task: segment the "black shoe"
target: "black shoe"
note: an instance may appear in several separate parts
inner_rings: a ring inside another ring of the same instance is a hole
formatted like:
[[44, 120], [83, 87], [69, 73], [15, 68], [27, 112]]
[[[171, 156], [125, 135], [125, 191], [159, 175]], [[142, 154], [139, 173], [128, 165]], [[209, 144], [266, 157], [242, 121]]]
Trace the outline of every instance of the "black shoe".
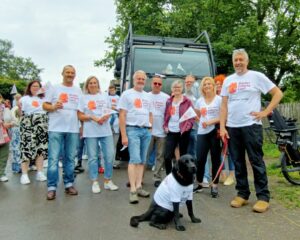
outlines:
[[211, 194], [212, 198], [217, 198], [218, 196], [218, 187], [211, 187]]
[[120, 169], [120, 168], [119, 164], [114, 164], [113, 167], [113, 169]]
[[83, 173], [85, 171], [82, 166], [81, 164], [77, 164], [77, 165], [74, 170], [75, 173]]
[[203, 191], [203, 187], [200, 185], [199, 185], [193, 189], [194, 194], [195, 193], [198, 193]]
[[158, 180], [154, 182], [154, 186], [157, 188], [161, 183], [161, 182], [162, 181]]

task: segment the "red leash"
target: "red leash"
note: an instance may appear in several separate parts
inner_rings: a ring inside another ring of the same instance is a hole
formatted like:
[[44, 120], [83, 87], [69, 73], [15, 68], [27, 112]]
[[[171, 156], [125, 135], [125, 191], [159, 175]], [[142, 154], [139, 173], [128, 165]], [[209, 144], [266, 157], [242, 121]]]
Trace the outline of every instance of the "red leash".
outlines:
[[228, 140], [229, 139], [225, 138], [221, 140], [223, 140], [222, 157], [223, 155], [222, 161], [215, 177], [211, 183], [208, 185], [212, 186], [210, 185], [214, 184], [215, 181], [220, 174], [222, 170], [225, 163], [226, 155], [227, 157], [228, 145]]

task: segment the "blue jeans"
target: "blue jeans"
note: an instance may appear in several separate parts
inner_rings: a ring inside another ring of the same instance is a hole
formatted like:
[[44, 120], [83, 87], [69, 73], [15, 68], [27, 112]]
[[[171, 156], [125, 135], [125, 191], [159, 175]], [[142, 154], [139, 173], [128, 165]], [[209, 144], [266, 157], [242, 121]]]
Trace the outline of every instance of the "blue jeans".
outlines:
[[108, 137], [89, 138], [85, 138], [87, 149], [88, 158], [89, 172], [89, 176], [92, 181], [94, 181], [98, 179], [99, 155], [99, 147], [98, 142], [100, 142], [101, 148], [103, 154], [104, 162], [104, 178], [106, 179], [110, 179], [112, 178], [113, 168], [114, 148], [113, 137], [111, 136], [106, 136]]
[[126, 129], [128, 140], [128, 149], [130, 158], [129, 161], [130, 164], [145, 164], [146, 162], [147, 154], [149, 145], [151, 140], [151, 136], [150, 131], [146, 128], [142, 128], [130, 126], [127, 126]]
[[78, 164], [80, 164], [81, 166], [82, 162], [82, 156], [85, 152], [86, 145], [85, 142], [85, 138], [80, 138], [78, 147], [77, 152], [77, 154]]
[[49, 132], [48, 135], [49, 142], [48, 145], [48, 168], [47, 172], [48, 178], [47, 187], [48, 185], [48, 191], [56, 190], [58, 181], [59, 181], [59, 177], [58, 162], [61, 155], [61, 146], [64, 144], [63, 167], [64, 174], [63, 175], [63, 179], [65, 187], [66, 188], [73, 186], [74, 180], [74, 168], [75, 162], [74, 160], [76, 156], [79, 139], [79, 134], [77, 133], [52, 132]]
[[[234, 171], [235, 169], [233, 161], [230, 155], [230, 154], [227, 155], [228, 167], [229, 172], [230, 171]], [[226, 165], [225, 167], [226, 163], [225, 165], [224, 163], [223, 168], [222, 170], [226, 170]], [[221, 157], [221, 160], [223, 160], [223, 154]]]
[[189, 139], [189, 143], [187, 153], [193, 156], [194, 160], [196, 160], [197, 156], [196, 157], [197, 145], [197, 129], [192, 129], [190, 133]]

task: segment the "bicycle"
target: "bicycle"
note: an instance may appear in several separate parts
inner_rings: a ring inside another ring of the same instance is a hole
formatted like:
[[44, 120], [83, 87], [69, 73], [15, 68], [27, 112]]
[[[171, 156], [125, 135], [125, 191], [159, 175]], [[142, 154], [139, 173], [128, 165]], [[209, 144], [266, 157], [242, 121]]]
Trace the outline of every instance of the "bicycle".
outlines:
[[280, 159], [280, 163], [281, 171], [286, 180], [295, 185], [300, 185], [300, 135], [298, 134], [297, 119], [288, 119], [281, 115], [277, 109], [274, 109], [272, 113], [268, 117], [270, 128], [275, 134], [276, 138], [275, 143], [278, 147], [281, 153]]

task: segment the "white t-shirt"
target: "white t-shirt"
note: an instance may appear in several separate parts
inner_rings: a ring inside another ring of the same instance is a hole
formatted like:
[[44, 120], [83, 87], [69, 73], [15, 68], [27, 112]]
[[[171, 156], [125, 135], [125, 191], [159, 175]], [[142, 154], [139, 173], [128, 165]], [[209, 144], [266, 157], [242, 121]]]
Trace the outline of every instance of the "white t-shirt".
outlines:
[[174, 210], [173, 206], [173, 202], [180, 202], [180, 206], [181, 206], [185, 204], [187, 200], [192, 200], [193, 198], [193, 184], [187, 186], [183, 186], [178, 183], [174, 177], [172, 173], [165, 177], [165, 178], [159, 186], [154, 195], [154, 199], [156, 203], [160, 206], [169, 210], [173, 212]]
[[266, 94], [276, 85], [263, 74], [256, 71], [248, 70], [245, 74], [241, 75], [233, 74], [226, 78], [222, 87], [221, 96], [228, 96], [228, 113], [226, 126], [231, 127], [238, 127], [249, 126], [253, 124], [262, 124], [261, 121], [255, 120], [253, 116], [250, 116], [251, 112], [261, 112], [261, 93]]
[[181, 102], [176, 103], [172, 102], [172, 105], [170, 110], [171, 112], [170, 114], [171, 116], [168, 123], [168, 128], [170, 132], [176, 132], [174, 133], [180, 132], [179, 121], [180, 118], [179, 113], [179, 107], [181, 103]]
[[163, 92], [161, 92], [158, 94], [154, 94], [151, 92], [148, 93], [150, 97], [153, 110], [153, 118], [152, 135], [158, 137], [165, 137], [166, 135], [163, 128], [164, 119], [164, 115], [166, 106], [166, 103], [170, 96]]
[[150, 112], [152, 112], [152, 110], [151, 101], [149, 95], [144, 91], [140, 92], [135, 90], [133, 88], [128, 90], [124, 91], [120, 98], [118, 106], [118, 109], [122, 109], [127, 111], [126, 120], [126, 125], [137, 126], [141, 126], [150, 127], [149, 116]]
[[63, 109], [59, 109], [53, 112], [49, 112], [49, 126], [48, 131], [56, 132], [79, 133], [79, 121], [77, 116], [77, 112], [80, 98], [82, 94], [80, 89], [74, 86], [70, 87], [67, 87], [61, 84], [56, 86], [51, 87], [46, 93], [46, 100], [44, 101], [54, 104], [59, 100], [63, 102]]
[[206, 122], [212, 119], [219, 118], [220, 114], [220, 108], [222, 99], [220, 96], [216, 95], [212, 101], [208, 105], [205, 101], [204, 97], [200, 97], [197, 101], [194, 107], [200, 111], [200, 118], [198, 130], [197, 134], [206, 134], [210, 132], [215, 128], [215, 123], [214, 125], [210, 125], [205, 128], [203, 128], [202, 123], [205, 122]]
[[[109, 109], [111, 108], [110, 101], [107, 95], [98, 93], [98, 94], [93, 95], [87, 94], [89, 95], [82, 95], [80, 101], [78, 110], [83, 113], [89, 115], [94, 116], [101, 117], [105, 115], [104, 110]], [[102, 124], [101, 125], [91, 120], [92, 121], [87, 121], [83, 122], [83, 137], [86, 138], [90, 138], [111, 136], [112, 134], [111, 128], [108, 120]]]
[[45, 98], [40, 98], [36, 96], [32, 96], [26, 95], [27, 96], [23, 96], [19, 101], [21, 105], [21, 108], [25, 115], [30, 115], [36, 113], [46, 113], [42, 107], [44, 101], [45, 103]]
[[111, 107], [117, 107], [118, 105], [118, 104], [120, 97], [117, 95], [108, 95], [110, 101]]

